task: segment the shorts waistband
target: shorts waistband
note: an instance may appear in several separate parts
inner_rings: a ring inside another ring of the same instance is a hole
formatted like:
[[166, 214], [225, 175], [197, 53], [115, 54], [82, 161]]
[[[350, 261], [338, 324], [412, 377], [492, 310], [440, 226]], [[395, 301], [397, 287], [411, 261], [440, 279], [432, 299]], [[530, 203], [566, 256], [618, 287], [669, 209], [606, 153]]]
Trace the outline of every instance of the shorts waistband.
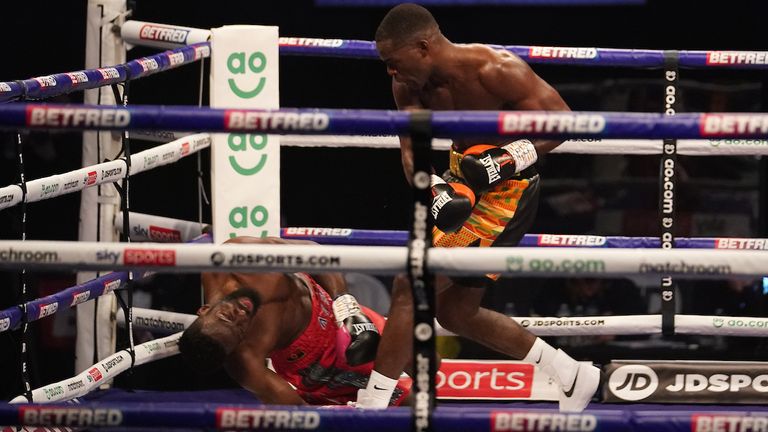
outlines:
[[[461, 159], [463, 158], [463, 154], [451, 148], [449, 158], [449, 164], [450, 172], [454, 175], [462, 179], [464, 179], [463, 173], [461, 172], [460, 163]], [[531, 166], [514, 175], [509, 179], [526, 179], [531, 178], [537, 175], [538, 173], [535, 166]]]

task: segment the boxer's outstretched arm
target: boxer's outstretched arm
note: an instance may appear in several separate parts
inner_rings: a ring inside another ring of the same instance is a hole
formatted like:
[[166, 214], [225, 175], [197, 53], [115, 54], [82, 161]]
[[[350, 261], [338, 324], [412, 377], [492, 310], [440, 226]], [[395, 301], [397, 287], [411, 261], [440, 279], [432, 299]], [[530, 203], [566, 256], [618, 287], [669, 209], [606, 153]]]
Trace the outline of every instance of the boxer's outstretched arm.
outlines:
[[258, 328], [259, 332], [250, 332], [247, 339], [242, 342], [236, 351], [228, 357], [224, 367], [227, 373], [244, 388], [252, 392], [262, 401], [269, 404], [302, 405], [306, 404], [293, 387], [284, 379], [266, 367], [266, 358], [277, 346], [286, 331], [284, 327], [279, 325], [280, 321], [277, 310], [270, 310], [262, 309], [256, 317], [252, 328]]
[[386, 377], [397, 380], [411, 361], [413, 344], [412, 340], [413, 328], [413, 300], [410, 283], [405, 275], [398, 275], [394, 281], [391, 297], [391, 303], [387, 321], [382, 336], [374, 365], [375, 370]]
[[254, 393], [259, 400], [268, 404], [293, 405], [305, 405], [306, 403], [289, 383], [272, 371], [266, 367], [266, 359], [248, 356], [247, 361], [240, 359], [232, 361], [226, 368], [231, 377], [237, 381], [242, 387]]
[[389, 315], [379, 346], [372, 373], [365, 389], [359, 390], [356, 403], [357, 407], [367, 409], [380, 409], [388, 406], [401, 373], [405, 370], [412, 356], [413, 312], [413, 302], [410, 285], [406, 276], [400, 275], [395, 278]]

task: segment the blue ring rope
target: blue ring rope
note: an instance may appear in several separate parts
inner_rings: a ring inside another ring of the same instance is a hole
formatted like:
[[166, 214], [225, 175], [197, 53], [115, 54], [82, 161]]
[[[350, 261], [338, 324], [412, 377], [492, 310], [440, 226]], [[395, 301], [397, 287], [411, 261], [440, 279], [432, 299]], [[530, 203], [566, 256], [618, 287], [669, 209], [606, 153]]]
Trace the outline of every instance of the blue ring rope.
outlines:
[[[201, 42], [119, 65], [98, 69], [92, 69], [33, 78], [22, 81], [0, 82], [0, 103], [21, 98], [25, 94], [24, 84], [30, 87], [29, 99], [43, 99], [75, 91], [95, 88], [142, 77], [196, 61], [210, 55], [211, 42]], [[507, 46], [490, 44], [491, 48], [508, 50], [531, 64], [559, 64], [566, 65], [645, 68], [664, 68], [664, 50], [546, 47], [511, 45]], [[768, 69], [768, 53], [759, 51], [680, 51], [680, 66], [685, 68], [738, 69]], [[375, 43], [370, 41], [350, 40], [310, 39], [314, 41], [329, 42], [306, 45], [282, 42], [279, 49], [281, 55], [369, 59], [378, 59]], [[185, 61], [178, 64], [171, 64], [171, 54], [182, 53]], [[144, 65], [155, 61], [158, 67], [148, 70]], [[554, 54], [565, 52], [565, 56]], [[280, 38], [286, 40], [301, 38]], [[83, 82], [83, 76], [88, 80]]]
[[[490, 48], [510, 51], [528, 63], [533, 64], [552, 64], [586, 66], [641, 68], [663, 68], [665, 64], [664, 50], [592, 48], [508, 45], [487, 44]], [[285, 55], [351, 58], [368, 59], [379, 59], [374, 42], [360, 40], [281, 38], [280, 54]], [[768, 69], [768, 52], [762, 51], [718, 50], [707, 51], [693, 50], [684, 50], [680, 52], [680, 67], [696, 69]], [[284, 42], [290, 39], [311, 41], [305, 44]], [[313, 41], [328, 42], [324, 44]]]
[[[321, 244], [395, 246], [404, 246], [408, 238], [408, 232], [393, 230], [335, 229], [329, 228], [281, 228], [281, 238], [311, 240]], [[525, 234], [518, 247], [579, 247], [602, 248], [659, 248], [661, 243], [659, 237], [638, 237], [616, 236], [541, 234]], [[751, 240], [762, 241], [768, 250], [768, 239], [693, 238], [677, 237], [675, 241], [675, 248], [706, 249], [725, 248], [719, 243], [732, 241], [737, 243], [743, 240]], [[551, 244], [554, 242], [570, 242], [567, 244]]]
[[[28, 322], [35, 321], [62, 310], [67, 309], [86, 301], [94, 299], [104, 294], [122, 288], [128, 281], [128, 272], [113, 272], [97, 278], [62, 290], [54, 294], [36, 299], [26, 303], [26, 318]], [[0, 332], [7, 330], [14, 330], [20, 326], [24, 317], [21, 305], [17, 305], [0, 311]], [[203, 235], [189, 243], [211, 243], [211, 236]], [[141, 279], [143, 275], [136, 278]]]
[[[217, 429], [300, 430], [330, 431], [351, 430], [363, 430], [370, 432], [408, 430], [411, 416], [408, 408], [398, 407], [381, 410], [361, 410], [342, 407], [334, 409], [236, 404], [218, 405], [207, 403], [131, 403], [97, 402], [76, 405], [0, 404], [0, 424], [8, 425], [137, 427], [166, 428], [172, 427]], [[562, 413], [550, 408], [523, 408], [498, 404], [493, 406], [471, 405], [438, 407], [434, 412], [435, 429], [448, 432], [470, 431], [552, 430], [553, 424], [567, 424], [575, 430], [618, 431], [655, 431], [664, 432], [697, 430], [703, 421], [711, 427], [716, 418], [718, 424], [731, 422], [729, 430], [736, 430], [734, 423], [750, 418], [764, 424], [768, 411], [765, 407], [749, 406], [728, 408], [707, 406], [655, 407], [650, 405], [606, 406], [593, 405], [584, 412], [577, 414]], [[236, 427], [238, 419], [242, 422]]]
[[124, 64], [95, 69], [91, 69], [65, 73], [60, 73], [13, 82], [0, 82], [0, 103], [15, 100], [24, 96], [25, 99], [44, 99], [72, 92], [95, 88], [141, 78], [197, 61], [210, 55], [210, 44], [206, 42], [186, 46], [154, 55], [133, 60]]
[[[300, 109], [290, 108], [275, 110], [235, 109], [215, 109], [202, 107], [149, 105], [124, 107], [90, 105], [18, 103], [0, 105], [0, 128], [11, 129], [122, 130], [155, 130], [202, 131], [240, 133], [378, 135], [406, 135], [412, 113], [389, 110]], [[768, 113], [685, 113], [670, 117], [658, 113], [602, 112], [485, 111], [433, 111], [432, 116], [433, 135], [438, 138], [476, 137], [577, 138], [617, 138], [640, 139], [683, 138], [768, 138]]]

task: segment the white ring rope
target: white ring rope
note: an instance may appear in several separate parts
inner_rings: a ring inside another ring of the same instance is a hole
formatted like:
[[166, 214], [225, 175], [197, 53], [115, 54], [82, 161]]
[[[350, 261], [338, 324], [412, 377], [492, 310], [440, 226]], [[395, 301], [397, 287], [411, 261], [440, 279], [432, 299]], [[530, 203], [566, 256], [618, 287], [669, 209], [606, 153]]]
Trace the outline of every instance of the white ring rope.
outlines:
[[[220, 245], [143, 243], [139, 245], [115, 243], [49, 241], [7, 241], [0, 241], [0, 268], [82, 269], [103, 270], [126, 269], [149, 269], [167, 272], [227, 271], [250, 272], [327, 272], [350, 271], [384, 275], [400, 274], [406, 270], [407, 248], [380, 246], [321, 246], [262, 244], [257, 245], [235, 244]], [[768, 252], [746, 250], [658, 249], [500, 248], [433, 248], [428, 251], [428, 262], [432, 272], [450, 275], [479, 275], [497, 273], [513, 276], [578, 276], [603, 277], [649, 275], [669, 275], [693, 279], [715, 279], [763, 276], [768, 268]]]
[[[661, 315], [632, 315], [626, 316], [546, 317], [510, 317], [537, 336], [633, 335], [661, 333]], [[126, 350], [122, 350], [100, 361], [74, 377], [44, 386], [32, 391], [33, 401], [60, 402], [85, 395], [130, 368], [130, 353]], [[134, 328], [158, 331], [179, 331], [169, 336], [144, 343], [136, 346], [136, 366], [178, 354], [178, 340], [183, 330], [196, 319], [195, 315], [140, 308], [133, 308]], [[721, 316], [675, 315], [675, 334], [734, 336], [766, 336], [768, 332], [768, 318]], [[453, 335], [436, 323], [437, 335]], [[23, 403], [28, 402], [24, 396], [17, 396], [10, 403]], [[118, 324], [124, 324], [124, 318], [118, 314]]]
[[[624, 155], [641, 155], [662, 154], [662, 140], [579, 139], [566, 141], [551, 152], [554, 153], [567, 154]], [[400, 149], [399, 139], [395, 136], [354, 135], [282, 135], [280, 145], [290, 147], [364, 148], [381, 149]], [[684, 139], [678, 141], [678, 154], [690, 156], [743, 156], [768, 155], [768, 139], [722, 139], [694, 140]], [[132, 138], [166, 143], [169, 139], [178, 139], [185, 136], [185, 132], [167, 132], [135, 131], [128, 134]], [[443, 139], [432, 139], [433, 150], [448, 151], [451, 146], [451, 140]]]
[[[639, 155], [662, 154], [663, 140], [580, 139], [566, 141], [552, 151], [552, 153], [585, 154], [605, 155], [609, 154], [626, 155]], [[737, 139], [713, 140], [678, 140], [678, 154], [693, 156], [731, 156], [768, 155], [768, 140], [752, 139]], [[329, 147], [388, 148], [400, 148], [399, 139], [394, 136], [331, 136], [283, 135], [281, 139], [281, 146], [312, 147]], [[450, 150], [451, 141], [444, 139], [433, 139], [433, 150]]]
[[[130, 225], [129, 230], [131, 237], [131, 241], [153, 241], [163, 243], [177, 243], [186, 242], [200, 236], [207, 225], [196, 222], [152, 215], [134, 212], [129, 212], [130, 218]], [[119, 233], [123, 228], [123, 212], [117, 212], [114, 218], [114, 227]]]
[[[144, 308], [132, 307], [133, 317], [133, 329], [149, 330], [154, 332], [165, 333], [182, 332], [188, 328], [195, 320], [197, 316], [193, 314], [189, 314], [159, 310]], [[125, 326], [125, 319], [124, 314], [117, 314], [117, 325]]]
[[131, 20], [127, 20], [120, 27], [121, 36], [125, 42], [129, 44], [128, 50], [135, 45], [159, 48], [165, 48], [169, 46], [175, 47], [209, 41], [211, 37], [211, 31], [209, 30], [173, 25], [162, 24]]
[[[111, 380], [121, 373], [130, 368], [131, 358], [128, 350], [122, 350], [103, 359], [72, 378], [67, 379], [41, 387], [32, 391], [32, 399], [36, 402], [45, 402], [49, 403], [63, 401], [82, 396]], [[140, 365], [171, 356], [178, 353], [178, 340], [182, 333], [180, 332], [163, 338], [154, 340], [135, 346], [135, 366]], [[9, 403], [27, 403], [27, 399], [23, 395], [13, 398]]]
[[[662, 318], [658, 313], [648, 315], [624, 315], [561, 317], [509, 317], [537, 336], [582, 336], [605, 335], [649, 335], [662, 333]], [[685, 315], [675, 314], [675, 334], [762, 337], [768, 336], [768, 318], [756, 317]], [[196, 315], [141, 308], [133, 308], [133, 328], [165, 333], [183, 331], [196, 319]], [[446, 336], [453, 334], [435, 322], [438, 335]], [[118, 324], [124, 325], [124, 317], [118, 315]]]
[[[27, 189], [26, 202], [33, 202], [51, 198], [75, 192], [101, 184], [114, 182], [125, 177], [126, 173], [125, 157], [108, 162], [102, 163], [60, 174], [32, 180], [27, 182]], [[140, 152], [131, 155], [131, 176], [157, 167], [174, 163], [180, 159], [210, 146], [211, 139], [209, 134], [204, 133], [186, 136], [171, 142]], [[14, 206], [22, 202], [22, 190], [17, 184], [0, 188], [0, 210]]]

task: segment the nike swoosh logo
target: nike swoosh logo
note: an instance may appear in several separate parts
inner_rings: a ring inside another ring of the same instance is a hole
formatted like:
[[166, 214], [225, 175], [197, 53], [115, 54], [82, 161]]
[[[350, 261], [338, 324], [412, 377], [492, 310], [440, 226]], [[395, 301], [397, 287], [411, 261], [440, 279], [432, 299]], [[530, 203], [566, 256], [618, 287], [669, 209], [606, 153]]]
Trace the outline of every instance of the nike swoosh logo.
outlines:
[[376, 385], [374, 385], [374, 389], [377, 390], [388, 390], [385, 388], [381, 388]]
[[578, 377], [578, 376], [580, 368], [579, 366], [579, 371], [578, 369], [572, 385], [570, 389], [566, 391], [564, 391], [565, 396], [569, 398], [571, 397], [574, 391]]
[[543, 354], [543, 350], [541, 350], [539, 354], [539, 355], [538, 359], [535, 360], [535, 364], [539, 365], [542, 359]]

